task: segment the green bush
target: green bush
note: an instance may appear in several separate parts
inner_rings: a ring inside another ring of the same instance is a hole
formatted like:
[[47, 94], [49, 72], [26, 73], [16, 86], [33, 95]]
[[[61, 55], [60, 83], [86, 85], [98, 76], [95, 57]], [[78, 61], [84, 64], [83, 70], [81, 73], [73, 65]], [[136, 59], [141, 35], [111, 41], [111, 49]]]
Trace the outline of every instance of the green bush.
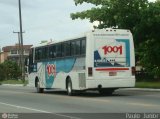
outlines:
[[4, 80], [5, 78], [4, 65], [2, 64], [0, 64], [0, 81]]
[[4, 61], [6, 62], [0, 64], [0, 81], [5, 80], [14, 79], [18, 79], [19, 76], [20, 78], [21, 72], [20, 74], [20, 69], [17, 63], [12, 61], [6, 60], [8, 61]]

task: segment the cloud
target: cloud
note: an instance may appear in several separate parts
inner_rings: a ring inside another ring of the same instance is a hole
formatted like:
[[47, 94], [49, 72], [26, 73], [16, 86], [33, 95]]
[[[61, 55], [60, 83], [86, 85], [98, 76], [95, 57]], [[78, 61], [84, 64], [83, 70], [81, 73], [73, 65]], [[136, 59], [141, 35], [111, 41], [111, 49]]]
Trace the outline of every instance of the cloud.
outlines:
[[[88, 9], [92, 6], [88, 5], [76, 6], [75, 5], [73, 0], [65, 0], [65, 4], [63, 0], [21, 0], [22, 6], [22, 15], [23, 31], [25, 31], [24, 35], [23, 33], [24, 39], [24, 44], [36, 44], [40, 42], [41, 40], [58, 39], [65, 39], [68, 37], [74, 36], [89, 30], [90, 28], [90, 24], [88, 20], [77, 20], [73, 21], [70, 17], [70, 13], [81, 11], [85, 9]], [[13, 31], [19, 31], [19, 17], [18, 4], [18, 0], [0, 0], [0, 17], [1, 15], [0, 24], [0, 46], [2, 47], [8, 45], [14, 45], [18, 40], [17, 34], [13, 34]]]
[[3, 6], [1, 5], [7, 6], [5, 5], [10, 6], [15, 6], [13, 7], [17, 6], [18, 2], [19, 1], [15, 2], [15, 0], [0, 0], [0, 5]]

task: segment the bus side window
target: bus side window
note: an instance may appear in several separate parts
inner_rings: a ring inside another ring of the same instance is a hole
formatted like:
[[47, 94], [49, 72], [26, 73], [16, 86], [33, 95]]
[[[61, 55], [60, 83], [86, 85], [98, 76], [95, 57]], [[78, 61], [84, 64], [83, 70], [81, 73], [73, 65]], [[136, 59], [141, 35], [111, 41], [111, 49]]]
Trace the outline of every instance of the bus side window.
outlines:
[[48, 49], [47, 45], [44, 49], [44, 53], [43, 51], [44, 55], [44, 59], [48, 59]]
[[35, 59], [36, 61], [41, 59], [41, 54], [42, 56], [41, 49], [42, 48], [36, 48], [35, 51]]
[[56, 53], [55, 46], [50, 46], [49, 49], [49, 58], [55, 58], [56, 56], [55, 51]]
[[35, 52], [35, 60], [38, 60], [38, 49], [36, 47]]
[[62, 57], [66, 56], [65, 55], [65, 43], [62, 43], [61, 45]]
[[43, 47], [42, 50], [42, 58], [40, 58], [44, 60], [48, 58], [48, 47]]
[[52, 58], [53, 50], [52, 52], [52, 48], [53, 47], [49, 46], [49, 58]]
[[38, 60], [41, 60], [42, 58], [42, 48], [39, 48], [38, 51]]
[[70, 42], [65, 42], [64, 46], [65, 44], [64, 48], [65, 46], [65, 56], [71, 56], [71, 47]]
[[84, 55], [86, 52], [86, 40], [84, 39], [82, 40], [81, 41], [81, 55]]
[[56, 57], [61, 57], [62, 55], [61, 48], [61, 44], [57, 44], [56, 47]]
[[80, 40], [78, 40], [77, 42], [76, 40], [75, 49], [75, 55], [80, 55]]
[[76, 44], [75, 46], [75, 41], [72, 41], [71, 44], [71, 56], [74, 56], [75, 54], [76, 49], [75, 48]]

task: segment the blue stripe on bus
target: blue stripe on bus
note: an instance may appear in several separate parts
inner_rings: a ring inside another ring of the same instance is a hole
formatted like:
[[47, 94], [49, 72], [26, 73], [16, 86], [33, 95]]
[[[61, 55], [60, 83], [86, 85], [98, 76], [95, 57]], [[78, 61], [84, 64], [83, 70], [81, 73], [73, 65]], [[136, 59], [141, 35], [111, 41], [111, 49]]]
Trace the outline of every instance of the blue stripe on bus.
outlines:
[[130, 65], [130, 43], [129, 39], [116, 39], [116, 41], [120, 42], [124, 42], [126, 47], [126, 51], [125, 49], [126, 53], [126, 66], [129, 67]]
[[[56, 77], [58, 73], [63, 72], [68, 73], [73, 69], [76, 59], [77, 58], [68, 58], [66, 59], [59, 59], [46, 62], [44, 62], [45, 68], [46, 66], [45, 70], [46, 88], [52, 88], [52, 86]], [[48, 73], [47, 66], [49, 65], [54, 65], [55, 67], [55, 72], [51, 72], [54, 74], [50, 75]]]

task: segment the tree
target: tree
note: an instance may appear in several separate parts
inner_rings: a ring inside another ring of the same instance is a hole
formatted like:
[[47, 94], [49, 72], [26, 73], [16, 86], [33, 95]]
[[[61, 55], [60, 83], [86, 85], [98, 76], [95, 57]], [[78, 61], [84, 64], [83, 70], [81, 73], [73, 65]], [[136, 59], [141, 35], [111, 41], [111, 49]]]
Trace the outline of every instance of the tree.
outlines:
[[160, 75], [160, 63], [159, 65], [160, 57], [160, 33], [160, 1], [158, 1], [154, 3], [149, 3], [148, 0], [74, 0], [76, 5], [84, 3], [84, 2], [93, 4], [96, 6], [95, 7], [85, 11], [75, 13], [71, 13], [71, 18], [74, 20], [79, 18], [82, 19], [88, 19], [91, 21], [89, 22], [99, 21], [100, 24], [99, 24], [98, 28], [115, 27], [121, 28], [124, 29], [130, 29], [133, 34], [136, 48], [136, 56], [140, 62], [148, 72], [154, 75], [159, 77]]
[[98, 27], [98, 28], [113, 27], [117, 27], [118, 25], [118, 28], [131, 29], [129, 30], [133, 31], [135, 27], [135, 25], [139, 23], [141, 17], [140, 15], [141, 9], [147, 8], [148, 2], [147, 0], [75, 0], [76, 5], [81, 4], [84, 2], [91, 3], [98, 7], [96, 7], [89, 10], [84, 11], [70, 14], [72, 19], [74, 19], [72, 20], [80, 18], [81, 19], [88, 19], [91, 21], [89, 22], [99, 21], [100, 23]]
[[0, 77], [1, 80], [14, 79], [18, 79], [18, 77], [19, 77], [21, 73], [20, 74], [20, 69], [16, 62], [10, 61], [8, 60], [4, 62], [5, 63], [0, 64], [0, 75], [1, 79]]
[[0, 64], [0, 81], [4, 80], [5, 78], [4, 65]]
[[135, 35], [134, 35], [136, 39], [141, 39], [140, 43], [139, 44], [139, 48], [138, 46], [137, 51], [139, 52], [138, 56], [139, 54], [140, 63], [145, 67], [148, 72], [158, 78], [159, 77], [160, 79], [160, 33], [160, 1], [158, 1], [154, 3], [150, 3], [148, 8], [143, 10], [140, 24], [138, 25], [137, 26], [135, 31]]

